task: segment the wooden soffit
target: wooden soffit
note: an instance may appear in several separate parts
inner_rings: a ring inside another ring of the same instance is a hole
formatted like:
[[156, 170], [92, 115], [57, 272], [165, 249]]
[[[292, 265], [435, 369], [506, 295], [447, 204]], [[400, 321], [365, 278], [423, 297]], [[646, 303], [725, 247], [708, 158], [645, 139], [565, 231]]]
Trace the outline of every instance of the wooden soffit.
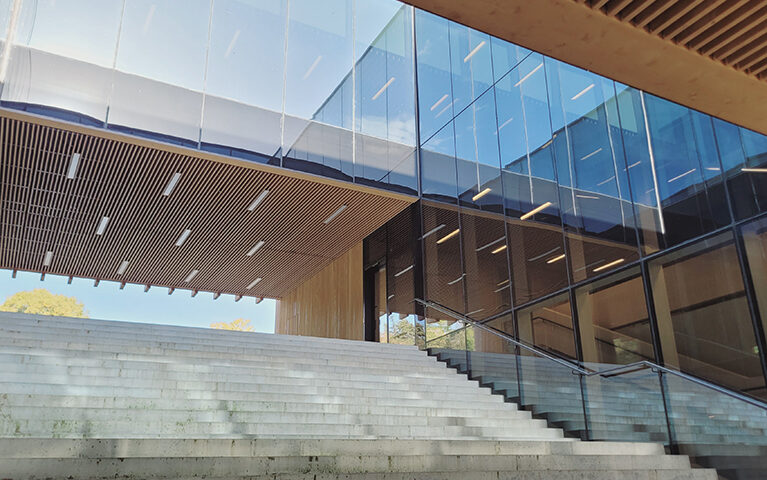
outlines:
[[767, 3], [762, 0], [406, 0], [412, 5], [544, 54], [748, 128], [767, 134]]
[[[246, 296], [278, 298], [309, 278], [366, 237], [416, 199], [412, 197], [269, 166], [229, 158], [7, 110], [0, 111], [0, 268]], [[67, 176], [74, 153], [80, 155], [74, 179]], [[247, 209], [265, 189], [270, 192], [254, 210]], [[170, 195], [162, 195], [177, 172], [181, 174]], [[109, 219], [102, 235], [96, 234], [104, 216]], [[343, 205], [347, 207], [330, 222], [323, 222]], [[265, 243], [252, 256], [245, 255], [261, 241]], [[191, 231], [180, 246], [175, 246], [186, 229]]]

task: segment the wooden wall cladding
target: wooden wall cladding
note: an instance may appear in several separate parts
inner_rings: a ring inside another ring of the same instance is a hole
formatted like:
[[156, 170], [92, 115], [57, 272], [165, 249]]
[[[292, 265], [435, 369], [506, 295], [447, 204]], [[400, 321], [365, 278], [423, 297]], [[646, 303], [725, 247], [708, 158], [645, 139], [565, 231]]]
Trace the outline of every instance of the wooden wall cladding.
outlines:
[[279, 334], [301, 335], [362, 340], [364, 332], [363, 323], [364, 314], [363, 305], [363, 248], [360, 242], [317, 274], [282, 297], [277, 304], [276, 323], [275, 332]]
[[[0, 268], [255, 297], [279, 298], [328, 265], [415, 200], [415, 198], [260, 164], [232, 159], [100, 130], [0, 109]], [[162, 194], [176, 173], [181, 174], [170, 196]], [[270, 192], [252, 212], [247, 209], [265, 189]], [[74, 153], [80, 157], [73, 179], [68, 175]], [[323, 222], [343, 204], [348, 207], [328, 224]], [[109, 218], [102, 236], [96, 233], [104, 216]], [[191, 231], [180, 247], [176, 245], [184, 230]], [[251, 256], [245, 255], [260, 241], [265, 243]]]

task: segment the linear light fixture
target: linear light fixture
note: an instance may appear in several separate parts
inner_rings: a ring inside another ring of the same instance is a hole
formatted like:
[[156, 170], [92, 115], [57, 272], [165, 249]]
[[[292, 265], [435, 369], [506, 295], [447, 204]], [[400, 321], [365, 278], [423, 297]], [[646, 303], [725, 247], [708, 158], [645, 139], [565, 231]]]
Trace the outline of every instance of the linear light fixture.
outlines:
[[338, 216], [346, 209], [347, 209], [347, 205], [343, 205], [339, 207], [339, 208], [323, 221], [323, 223], [327, 225], [331, 222]]
[[497, 133], [511, 122], [513, 121], [513, 117], [510, 117], [510, 118], [500, 125], [496, 131], [496, 133]]
[[581, 160], [585, 160], [601, 152], [603, 150], [602, 146], [594, 151], [582, 157]]
[[461, 276], [456, 279], [451, 281], [446, 284], [448, 285], [452, 285], [457, 283], [461, 281], [465, 275], [466, 274], [462, 274]]
[[458, 234], [460, 230], [459, 229], [455, 229], [455, 230], [449, 233], [443, 237], [436, 241], [437, 244], [441, 244], [445, 242]]
[[432, 229], [421, 237], [421, 239], [424, 239], [429, 236], [435, 233], [440, 230], [446, 226], [445, 224], [440, 224], [440, 225]]
[[576, 194], [576, 197], [584, 199], [599, 199], [599, 197], [591, 195]]
[[502, 291], [508, 288], [508, 285], [507, 285], [500, 287], [494, 290], [494, 293], [497, 293]]
[[520, 79], [514, 86], [514, 87], [518, 87], [524, 82], [528, 79], [541, 68], [543, 67], [543, 63], [541, 63], [530, 72]]
[[198, 270], [192, 270], [189, 274], [185, 279], [184, 282], [187, 283], [191, 282], [199, 272]]
[[525, 220], [542, 211], [551, 206], [553, 204], [549, 201], [547, 201], [547, 202], [526, 213], [520, 217], [520, 220]]
[[394, 277], [398, 277], [409, 271], [415, 267], [412, 264], [406, 268], [395, 274], [394, 273]]
[[507, 279], [501, 282], [497, 283], [497, 286], [503, 286], [511, 282], [509, 281], [511, 280]]
[[615, 179], [615, 177], [614, 175], [606, 179], [601, 182], [598, 183], [597, 186], [601, 186]]
[[486, 43], [487, 42], [483, 40], [463, 59], [463, 62], [466, 63], [477, 53], [482, 49]]
[[262, 277], [258, 277], [245, 288], [247, 289], [251, 289], [260, 282], [262, 281]]
[[452, 105], [456, 103], [459, 99], [460, 98], [455, 98], [454, 100], [449, 103], [438, 112], [435, 116], [435, 118], [438, 118], [448, 110], [450, 109]]
[[233, 35], [223, 57], [228, 58], [232, 52], [239, 37], [241, 32], [238, 28]]
[[166, 186], [162, 194], [164, 196], [170, 196], [170, 195], [173, 191], [181, 177], [181, 173], [177, 172], [172, 176], [172, 177]]
[[73, 179], [75, 178], [81, 155], [80, 153], [73, 153], [70, 159], [69, 167], [68, 168], [66, 177], [69, 179]]
[[696, 171], [696, 169], [694, 168], [692, 169], [687, 171], [668, 180], [667, 183], [670, 183], [677, 180], [682, 178]]
[[263, 201], [270, 192], [269, 190], [264, 190], [253, 201], [247, 208], [248, 211], [254, 211], [257, 206]]
[[470, 317], [470, 316], [480, 312], [485, 310], [483, 309], [485, 308], [480, 308], [476, 310], [465, 314], [465, 316]]
[[255, 246], [250, 249], [246, 254], [246, 256], [251, 256], [255, 254], [265, 243], [262, 239], [255, 244]]
[[627, 167], [629, 169], [639, 165], [640, 163], [641, 165], [641, 161], [642, 160], [638, 161], [632, 164]]
[[545, 257], [561, 249], [561, 248], [562, 247], [558, 246], [548, 251], [531, 258], [527, 259], [528, 262], [533, 262]]
[[118, 276], [119, 275], [123, 275], [127, 269], [129, 265], [129, 262], [126, 260], [121, 263], [117, 271]]
[[430, 111], [434, 111], [439, 105], [447, 99], [448, 99], [449, 95], [447, 94], [445, 94], [430, 107]]
[[758, 168], [748, 167], [744, 167], [740, 169], [742, 172], [751, 173], [767, 173], [767, 168]]
[[593, 269], [594, 272], [598, 272], [606, 269], [619, 264], [623, 263], [625, 259], [624, 258], [620, 258], [609, 263]]
[[[717, 171], [717, 172], [721, 170], [719, 167], [706, 167], [706, 170], [711, 171]], [[767, 172], [767, 169], [765, 169], [765, 172]]]
[[318, 55], [314, 61], [304, 74], [302, 78], [302, 80], [306, 80], [311, 74], [318, 65], [322, 59], [322, 55]]
[[595, 86], [594, 82], [572, 97], [571, 100], [576, 100], [582, 96], [595, 87]]
[[51, 251], [47, 251], [44, 257], [43, 266], [47, 267], [51, 267], [50, 266], [52, 262], [53, 252]]
[[100, 236], [104, 234], [106, 228], [109, 221], [109, 217], [103, 216], [100, 221], [95, 234]]
[[546, 263], [548, 264], [552, 264], [565, 258], [565, 254], [562, 254], [555, 257], [550, 258]]
[[489, 187], [487, 187], [472, 197], [472, 201], [476, 201], [484, 196], [489, 193], [492, 189]]
[[175, 243], [175, 246], [180, 247], [184, 243], [191, 233], [191, 229], [185, 229], [179, 237]]
[[495, 240], [476, 249], [477, 252], [481, 251], [494, 245], [500, 242], [505, 240], [505, 236], [503, 236]]
[[371, 100], [375, 100], [380, 97], [391, 84], [395, 81], [395, 77], [391, 77], [378, 91], [371, 99]]
[[505, 244], [491, 251], [492, 254], [496, 254], [501, 252], [507, 248], [507, 244], [506, 246]]

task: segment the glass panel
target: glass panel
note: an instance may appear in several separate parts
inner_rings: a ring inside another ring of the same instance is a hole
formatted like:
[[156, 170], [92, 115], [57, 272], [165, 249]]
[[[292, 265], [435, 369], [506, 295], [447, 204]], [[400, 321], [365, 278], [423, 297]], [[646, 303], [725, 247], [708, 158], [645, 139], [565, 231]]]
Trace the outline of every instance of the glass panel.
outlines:
[[417, 9], [415, 15], [416, 33], [418, 86], [420, 142], [424, 143], [453, 118], [453, 98], [451, 82], [449, 29], [447, 20], [441, 17]]
[[648, 268], [652, 283], [655, 308], [664, 360], [666, 364], [726, 386], [746, 392], [763, 389], [765, 385], [758, 350], [732, 234], [722, 233], [650, 262]]
[[546, 59], [551, 99], [552, 124], [556, 134], [554, 145], [557, 156], [558, 181], [570, 257], [569, 262], [573, 281], [578, 282], [639, 258], [631, 203], [619, 126], [613, 82], [572, 66]]
[[464, 313], [464, 284], [465, 276], [462, 271], [459, 220], [457, 208], [424, 201], [422, 205], [424, 266], [425, 270], [426, 299], [440, 304], [460, 313]]
[[197, 145], [199, 140], [206, 53], [209, 29], [210, 1], [202, 0], [191, 0], [183, 2], [148, 0], [133, 0], [125, 4], [117, 55], [113, 90], [108, 119], [110, 127], [120, 127], [152, 135], [159, 134], [167, 140]]
[[493, 65], [494, 79], [496, 82], [514, 68], [532, 52], [529, 50], [509, 42], [493, 37], [490, 38]]
[[[431, 314], [443, 315], [435, 312], [431, 311], [427, 313], [426, 322], [426, 347], [431, 354], [436, 354], [438, 360], [446, 362], [450, 367], [457, 368], [459, 372], [468, 373], [467, 338], [467, 330], [465, 326], [451, 317], [451, 320], [440, 320], [437, 324]], [[469, 344], [473, 345], [473, 338]]]
[[202, 137], [203, 148], [216, 150], [226, 154], [243, 156], [264, 161], [274, 157], [278, 152], [280, 147], [284, 65], [284, 52], [287, 0], [268, 0], [256, 2], [241, 0], [214, 0], [206, 82]]
[[287, 152], [283, 161], [284, 166], [342, 179], [351, 180], [353, 176], [352, 121], [354, 47], [352, 9], [352, 0], [332, 0], [321, 2], [310, 0], [292, 0], [290, 4], [288, 29], [283, 152]]
[[[415, 154], [415, 93], [413, 63], [412, 20], [412, 8], [392, 0], [375, 2], [356, 2], [356, 53], [364, 52], [356, 65], [356, 97], [355, 124], [356, 140], [355, 173], [356, 181], [381, 186], [392, 184], [394, 188], [401, 187], [412, 193], [417, 192]], [[372, 32], [376, 32], [377, 36], [369, 38]]]
[[569, 297], [568, 293], [564, 293], [522, 309], [517, 312], [518, 331], [519, 339], [525, 342], [569, 359], [576, 359], [575, 339]]
[[[29, 104], [29, 110], [102, 126], [107, 114], [107, 103], [111, 88], [115, 53], [123, 2], [118, 0], [88, 0], [75, 3], [50, 0], [41, 0], [33, 2], [20, 2], [21, 9], [17, 18], [14, 45], [10, 53], [3, 83], [2, 101]], [[0, 7], [0, 32], [4, 32], [10, 19], [8, 15], [9, 2], [1, 2]], [[74, 112], [80, 115], [71, 115], [66, 112]]]
[[655, 358], [642, 278], [639, 268], [632, 268], [575, 290], [583, 358], [590, 368], [598, 370], [611, 367], [615, 364], [626, 364], [644, 360], [654, 361]]
[[436, 134], [422, 147], [420, 156], [422, 192], [422, 197], [450, 203], [457, 203], [457, 187], [456, 170], [455, 147], [453, 123], [451, 122]]
[[[756, 297], [757, 306], [760, 314], [763, 331], [767, 332], [767, 219], [763, 218], [745, 225], [742, 229], [742, 234], [745, 247], [745, 251]], [[754, 394], [767, 398], [767, 389]]]
[[453, 101], [453, 112], [457, 114], [489, 88], [493, 83], [492, 63], [491, 59], [490, 38], [487, 34], [474, 30], [460, 24], [450, 21], [449, 26], [450, 54]]

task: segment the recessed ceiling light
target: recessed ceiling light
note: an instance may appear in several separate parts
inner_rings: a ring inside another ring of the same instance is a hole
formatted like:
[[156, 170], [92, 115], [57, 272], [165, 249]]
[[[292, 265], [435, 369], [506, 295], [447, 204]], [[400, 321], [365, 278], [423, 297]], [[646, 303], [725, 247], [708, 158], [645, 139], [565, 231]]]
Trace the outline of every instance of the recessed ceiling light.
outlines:
[[524, 82], [528, 79], [541, 68], [543, 67], [543, 63], [540, 63], [540, 64], [518, 81], [514, 86], [514, 87], [518, 87]]
[[572, 97], [571, 96], [571, 100], [576, 100], [595, 87], [595, 86], [594, 82], [581, 91]]
[[451, 281], [446, 284], [451, 285], [452, 285], [457, 283], [461, 281], [465, 275], [466, 274], [462, 274], [462, 275], [454, 280]]
[[668, 180], [667, 183], [670, 183], [677, 180], [682, 178], [696, 171], [696, 169], [694, 168], [687, 171]]
[[52, 261], [53, 252], [51, 251], [47, 251], [44, 257], [43, 266], [48, 267], [51, 265]]
[[177, 172], [172, 176], [172, 177], [166, 186], [162, 194], [164, 196], [169, 196], [173, 191], [181, 177], [181, 173]]
[[464, 63], [466, 63], [483, 47], [486, 43], [486, 41], [482, 40], [468, 55], [467, 54], [463, 60]]
[[476, 249], [477, 252], [484, 250], [496, 244], [505, 240], [505, 236], [503, 236], [495, 240]]
[[302, 80], [306, 80], [312, 73], [314, 70], [318, 65], [322, 59], [322, 55], [318, 55], [314, 61], [304, 74], [302, 78]]
[[528, 262], [532, 262], [538, 260], [551, 254], [561, 249], [561, 245], [548, 251], [531, 258], [527, 259]]
[[246, 289], [250, 289], [252, 288], [261, 281], [262, 281], [262, 278], [258, 277], [260, 278], [257, 278], [246, 287]]
[[198, 270], [192, 270], [189, 274], [185, 279], [184, 282], [187, 283], [191, 282], [192, 280], [199, 272]]
[[491, 188], [488, 187], [478, 193], [471, 198], [473, 199], [471, 200], [476, 201], [481, 198], [487, 194], [491, 191]]
[[257, 242], [255, 246], [249, 250], [246, 254], [246, 256], [251, 256], [255, 254], [257, 250], [258, 250], [266, 243], [262, 240], [258, 242]]
[[525, 220], [529, 218], [547, 208], [553, 204], [549, 201], [545, 202], [545, 203], [526, 213], [520, 217], [520, 220]]
[[253, 211], [266, 197], [270, 192], [269, 190], [264, 190], [258, 196], [247, 208], [248, 211]]
[[117, 271], [118, 276], [119, 275], [123, 275], [127, 269], [129, 265], [129, 263], [127, 260], [122, 262]]
[[751, 173], [767, 173], [767, 168], [753, 168], [745, 167], [740, 169], [742, 172]]
[[491, 251], [493, 252], [490, 253], [495, 254], [499, 253], [507, 248], [507, 245], [503, 245], [499, 247]]
[[395, 77], [391, 77], [379, 90], [372, 98], [371, 100], [376, 100], [379, 96], [383, 94], [388, 87], [395, 81]]
[[103, 216], [98, 225], [96, 233], [99, 236], [104, 234], [106, 228], [109, 221], [109, 217]]
[[445, 224], [441, 224], [436, 227], [432, 229], [423, 235], [421, 238], [424, 239], [429, 236], [435, 233], [440, 230], [446, 226]]
[[606, 269], [624, 262], [624, 258], [621, 258], [614, 261], [599, 267], [593, 269], [594, 272], [598, 272]]
[[458, 234], [460, 230], [459, 229], [455, 229], [455, 230], [446, 235], [438, 240], [437, 240], [436, 244], [441, 244], [445, 242]]
[[73, 153], [71, 157], [66, 177], [69, 179], [73, 179], [75, 178], [80, 159], [81, 155], [80, 153]]
[[430, 107], [430, 111], [434, 111], [441, 103], [448, 99], [449, 95], [448, 94], [444, 94], [439, 100]]
[[340, 207], [322, 222], [325, 224], [329, 224], [332, 221], [339, 215], [347, 208], [347, 205], [343, 205]]
[[604, 149], [601, 147], [582, 157], [581, 160], [585, 160], [601, 152]]
[[191, 229], [185, 229], [182, 233], [178, 239], [175, 244], [175, 246], [179, 247], [184, 243], [191, 233]]
[[402, 275], [415, 267], [412, 264], [411, 265], [395, 274], [394, 277], [398, 277]]
[[551, 264], [561, 260], [565, 258], [565, 254], [562, 254], [551, 258], [545, 263], [550, 264]]

